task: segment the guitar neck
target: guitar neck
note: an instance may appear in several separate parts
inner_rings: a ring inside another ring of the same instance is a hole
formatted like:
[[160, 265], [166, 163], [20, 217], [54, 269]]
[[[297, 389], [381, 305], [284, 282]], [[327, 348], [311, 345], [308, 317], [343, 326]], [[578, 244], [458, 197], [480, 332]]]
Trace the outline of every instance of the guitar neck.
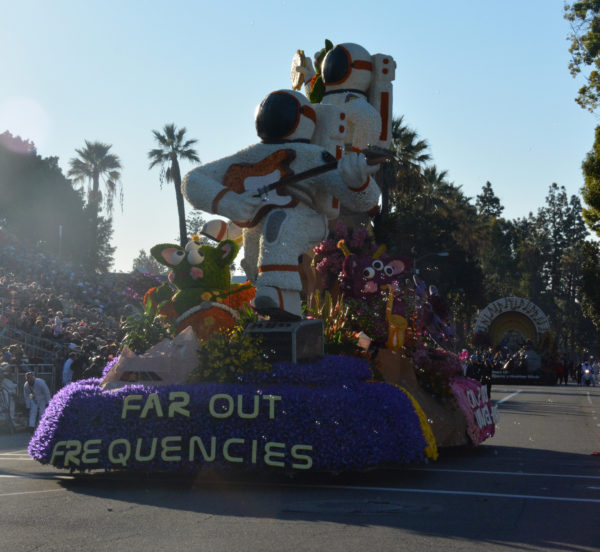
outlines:
[[[296, 183], [321, 174], [328, 172], [337, 168], [338, 160], [334, 160], [326, 163], [317, 167], [312, 168], [297, 174], [291, 175], [282, 179], [277, 182], [267, 185], [256, 192], [255, 197], [259, 197], [267, 193], [272, 190]], [[389, 161], [392, 158], [390, 154], [383, 152], [375, 152], [366, 150], [362, 152], [366, 157], [368, 165], [373, 165]]]

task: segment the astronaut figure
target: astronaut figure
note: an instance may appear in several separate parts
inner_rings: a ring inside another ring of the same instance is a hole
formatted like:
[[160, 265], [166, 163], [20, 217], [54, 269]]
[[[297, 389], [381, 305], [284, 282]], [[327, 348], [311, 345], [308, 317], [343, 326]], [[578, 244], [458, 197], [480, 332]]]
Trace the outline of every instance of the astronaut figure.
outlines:
[[[366, 49], [356, 43], [343, 43], [335, 46], [325, 54], [321, 64], [321, 76], [325, 91], [320, 103], [335, 105], [342, 109], [347, 115], [346, 150], [359, 151], [370, 145], [389, 149], [391, 142], [391, 130], [393, 93], [392, 82], [395, 78], [396, 63], [391, 56], [382, 54], [370, 55]], [[307, 95], [310, 91], [315, 73], [311, 60], [299, 53], [294, 58], [292, 65], [292, 84], [297, 90], [304, 82]], [[319, 58], [322, 52], [317, 52], [314, 57]]]
[[[368, 212], [378, 205], [380, 190], [371, 176], [379, 167], [368, 165], [364, 156], [356, 154], [347, 155], [338, 161], [324, 148], [310, 143], [317, 123], [317, 115], [310, 103], [302, 94], [289, 90], [279, 90], [269, 94], [258, 107], [255, 122], [260, 142], [230, 156], [196, 168], [186, 175], [183, 182], [183, 194], [195, 208], [226, 217], [243, 229], [244, 258], [242, 265], [249, 279], [256, 287], [255, 310], [280, 320], [295, 320], [301, 317], [299, 257], [327, 237], [328, 219], [337, 217], [341, 205], [352, 212]], [[285, 185], [276, 184], [314, 168], [319, 170]]]

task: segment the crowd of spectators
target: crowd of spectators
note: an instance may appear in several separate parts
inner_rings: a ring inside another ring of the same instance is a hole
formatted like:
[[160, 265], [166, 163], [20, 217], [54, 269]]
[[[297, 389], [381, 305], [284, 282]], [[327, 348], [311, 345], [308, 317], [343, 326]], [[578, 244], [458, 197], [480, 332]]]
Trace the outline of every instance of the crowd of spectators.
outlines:
[[126, 305], [131, 302], [131, 294], [127, 295], [127, 287], [113, 274], [89, 274], [81, 267], [63, 261], [33, 246], [24, 243], [0, 227], [0, 365], [5, 375], [29, 372], [33, 366], [45, 365], [52, 371], [55, 390], [63, 385], [63, 368], [69, 359], [70, 381], [90, 377], [100, 377], [105, 364], [116, 354], [120, 337], [119, 324]]

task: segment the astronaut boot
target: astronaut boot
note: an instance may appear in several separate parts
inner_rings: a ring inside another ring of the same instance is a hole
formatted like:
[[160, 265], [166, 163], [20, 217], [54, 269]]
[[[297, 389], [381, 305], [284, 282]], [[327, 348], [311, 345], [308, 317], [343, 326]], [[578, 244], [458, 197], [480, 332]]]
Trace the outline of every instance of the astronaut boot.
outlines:
[[272, 286], [262, 286], [257, 288], [256, 295], [254, 301], [254, 309], [261, 315], [269, 316], [272, 320], [283, 321], [298, 321], [302, 319], [301, 301], [299, 292], [294, 290], [287, 290]]
[[204, 224], [200, 231], [201, 234], [217, 242], [219, 242], [225, 239], [230, 239], [236, 241], [236, 243], [241, 244], [242, 240], [242, 235], [243, 229], [234, 223], [218, 219], [213, 219]]

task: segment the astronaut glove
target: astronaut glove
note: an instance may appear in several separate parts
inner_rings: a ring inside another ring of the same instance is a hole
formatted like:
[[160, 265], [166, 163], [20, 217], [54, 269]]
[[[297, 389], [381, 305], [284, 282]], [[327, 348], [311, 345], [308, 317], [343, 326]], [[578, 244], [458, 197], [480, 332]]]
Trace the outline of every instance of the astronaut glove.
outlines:
[[363, 188], [369, 176], [378, 171], [379, 165], [368, 165], [364, 155], [353, 152], [342, 157], [338, 162], [338, 172], [346, 185], [351, 190], [359, 190]]
[[314, 77], [315, 73], [314, 67], [312, 62], [310, 58], [306, 57], [305, 60], [304, 65], [296, 65], [294, 68], [296, 72], [303, 75], [303, 82], [306, 83], [310, 82], [313, 77]]
[[237, 222], [246, 222], [252, 220], [259, 208], [263, 205], [263, 201], [261, 197], [256, 197], [255, 191], [249, 190], [240, 194], [232, 192], [225, 194], [219, 202], [218, 213], [219, 214]]

